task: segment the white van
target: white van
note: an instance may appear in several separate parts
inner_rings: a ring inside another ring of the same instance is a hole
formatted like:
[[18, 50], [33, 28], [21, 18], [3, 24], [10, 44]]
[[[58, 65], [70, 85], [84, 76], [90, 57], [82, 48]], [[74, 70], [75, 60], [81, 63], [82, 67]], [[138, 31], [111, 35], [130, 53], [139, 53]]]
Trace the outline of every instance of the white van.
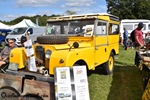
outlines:
[[5, 40], [7, 44], [7, 40], [10, 38], [12, 38], [16, 40], [16, 44], [17, 46], [21, 46], [21, 40], [20, 42], [21, 37], [26, 35], [27, 32], [28, 34], [28, 38], [32, 40], [33, 43], [36, 42], [38, 36], [40, 36], [45, 33], [45, 29], [47, 28], [44, 27], [16, 27], [18, 28], [14, 28], [7, 36]]
[[145, 34], [149, 32], [150, 32], [150, 20], [144, 19], [123, 19], [122, 21], [121, 19], [120, 26], [120, 32], [122, 35], [124, 31], [123, 28], [126, 28], [129, 34], [127, 35], [130, 36], [130, 33], [136, 28], [137, 28], [139, 22], [143, 22], [144, 26], [142, 29], [142, 31], [144, 34], [143, 35], [145, 39]]

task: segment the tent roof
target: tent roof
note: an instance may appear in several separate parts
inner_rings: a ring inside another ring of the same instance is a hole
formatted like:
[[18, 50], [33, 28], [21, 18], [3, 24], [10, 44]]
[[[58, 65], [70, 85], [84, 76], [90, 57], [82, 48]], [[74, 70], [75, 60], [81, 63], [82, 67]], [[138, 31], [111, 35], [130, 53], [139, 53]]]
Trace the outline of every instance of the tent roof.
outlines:
[[34, 23], [29, 19], [23, 19], [22, 21], [14, 25], [10, 26], [10, 29], [13, 29], [17, 27], [40, 27]]
[[10, 29], [9, 25], [6, 25], [1, 22], [0, 23], [0, 29]]

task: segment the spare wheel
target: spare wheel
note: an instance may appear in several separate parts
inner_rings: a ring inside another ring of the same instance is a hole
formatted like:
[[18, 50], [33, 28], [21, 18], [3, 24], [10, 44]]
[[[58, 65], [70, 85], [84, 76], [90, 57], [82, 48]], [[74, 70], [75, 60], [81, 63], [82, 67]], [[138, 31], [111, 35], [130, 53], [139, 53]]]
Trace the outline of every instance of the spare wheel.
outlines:
[[37, 42], [41, 44], [64, 44], [68, 42], [69, 40], [68, 36], [56, 36], [47, 35], [43, 36], [38, 36], [37, 38]]

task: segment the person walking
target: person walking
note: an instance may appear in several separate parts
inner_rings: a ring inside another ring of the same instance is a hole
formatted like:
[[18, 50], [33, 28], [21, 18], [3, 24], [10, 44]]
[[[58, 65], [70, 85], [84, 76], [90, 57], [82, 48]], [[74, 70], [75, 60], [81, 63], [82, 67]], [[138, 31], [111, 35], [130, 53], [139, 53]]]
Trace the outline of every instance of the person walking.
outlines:
[[[134, 33], [135, 43], [134, 41], [135, 50], [136, 50], [140, 50], [140, 47], [141, 49], [144, 45], [143, 32], [141, 31], [144, 26], [143, 22], [141, 22], [137, 25], [139, 26], [135, 29]], [[136, 66], [139, 66], [139, 61], [140, 59], [138, 54], [137, 51], [136, 51], [135, 58], [135, 60], [134, 61]]]
[[126, 28], [124, 28], [123, 37], [124, 41], [123, 39], [124, 48], [126, 51], [128, 47], [127, 46], [128, 34], [128, 30], [127, 32]]

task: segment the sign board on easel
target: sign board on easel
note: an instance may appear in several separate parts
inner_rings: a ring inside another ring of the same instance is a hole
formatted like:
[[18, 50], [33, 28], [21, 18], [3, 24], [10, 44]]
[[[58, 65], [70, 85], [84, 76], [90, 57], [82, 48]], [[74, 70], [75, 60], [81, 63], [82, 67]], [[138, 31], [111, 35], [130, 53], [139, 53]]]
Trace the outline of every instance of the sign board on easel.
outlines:
[[26, 40], [28, 41], [24, 42], [24, 45], [27, 57], [31, 57], [29, 59], [28, 65], [28, 69], [31, 71], [32, 71], [36, 72], [37, 70], [35, 61], [35, 57], [32, 55], [34, 55], [34, 51], [32, 47], [32, 41], [30, 40]]
[[56, 75], [55, 78], [55, 88], [56, 86], [55, 91], [55, 95], [56, 99], [54, 100], [73, 100], [72, 97], [71, 84], [70, 71], [69, 67], [65, 67], [61, 68], [56, 68], [55, 75]]
[[89, 95], [89, 90], [88, 86], [87, 73], [86, 66], [73, 66], [73, 68], [67, 67], [59, 67], [55, 68], [55, 77], [54, 75], [55, 81], [55, 99], [58, 100], [90, 100]]
[[75, 92], [76, 96], [75, 94], [76, 100], [90, 100], [89, 97], [89, 91], [88, 84], [87, 73], [86, 66], [74, 66], [73, 69], [74, 78]]

